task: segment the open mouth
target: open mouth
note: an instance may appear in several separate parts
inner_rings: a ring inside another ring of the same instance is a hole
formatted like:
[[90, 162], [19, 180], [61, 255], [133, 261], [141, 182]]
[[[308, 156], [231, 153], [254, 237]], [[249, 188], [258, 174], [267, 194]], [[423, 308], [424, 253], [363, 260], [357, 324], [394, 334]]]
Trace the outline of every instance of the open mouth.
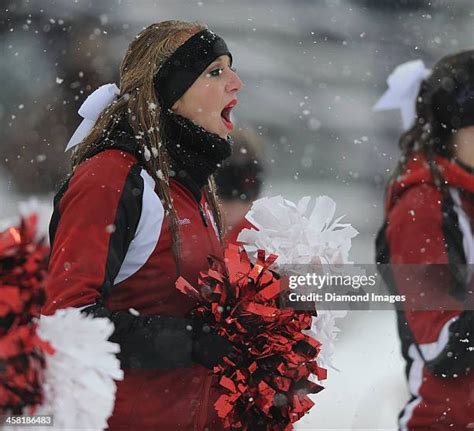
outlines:
[[237, 104], [237, 100], [233, 99], [221, 112], [221, 117], [223, 122], [229, 131], [233, 129], [233, 124], [230, 118], [232, 108]]

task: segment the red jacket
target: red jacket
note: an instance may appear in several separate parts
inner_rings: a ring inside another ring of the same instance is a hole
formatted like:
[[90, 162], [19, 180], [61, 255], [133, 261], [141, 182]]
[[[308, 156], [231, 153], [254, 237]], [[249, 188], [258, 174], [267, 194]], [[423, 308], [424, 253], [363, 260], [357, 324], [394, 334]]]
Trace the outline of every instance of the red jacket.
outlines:
[[[177, 326], [157, 340], [150, 338], [150, 321], [146, 316], [184, 316], [197, 304], [174, 288], [178, 273], [171, 247], [171, 238], [168, 219], [151, 177], [141, 166], [137, 155], [130, 151], [124, 151], [118, 141], [113, 149], [105, 149], [79, 165], [74, 174], [55, 197], [55, 209], [50, 227], [52, 249], [49, 267], [49, 278], [46, 286], [47, 300], [42, 313], [48, 315], [63, 307], [80, 307], [99, 303], [116, 325], [115, 338], [122, 341], [123, 361], [126, 365], [124, 380], [118, 383], [114, 412], [109, 421], [109, 429], [168, 431], [201, 431], [205, 429], [220, 430], [222, 426], [214, 411], [213, 404], [219, 394], [216, 383], [209, 370], [186, 358], [188, 339], [182, 337], [184, 329]], [[179, 218], [179, 227], [181, 238], [181, 275], [195, 284], [200, 270], [208, 268], [207, 258], [209, 254], [220, 255], [222, 251], [204, 195], [199, 190], [171, 179], [170, 186], [172, 199]], [[164, 363], [169, 369], [152, 369], [158, 362]]]
[[407, 295], [407, 304], [422, 298], [425, 304], [443, 304], [440, 308], [433, 307], [427, 310], [413, 310], [406, 304], [404, 312], [398, 312], [398, 324], [402, 345], [402, 352], [407, 362], [406, 371], [411, 398], [399, 416], [399, 425], [401, 430], [459, 430], [474, 425], [474, 312], [462, 302], [472, 285], [472, 277], [467, 270], [474, 262], [474, 240], [472, 234], [472, 226], [474, 222], [474, 174], [459, 165], [444, 158], [437, 159], [443, 177], [447, 183], [447, 191], [445, 195], [435, 186], [427, 162], [420, 155], [409, 162], [405, 174], [389, 188], [386, 203], [386, 221], [378, 236], [377, 243], [377, 263], [391, 263], [392, 270], [386, 277], [390, 288], [396, 293]]

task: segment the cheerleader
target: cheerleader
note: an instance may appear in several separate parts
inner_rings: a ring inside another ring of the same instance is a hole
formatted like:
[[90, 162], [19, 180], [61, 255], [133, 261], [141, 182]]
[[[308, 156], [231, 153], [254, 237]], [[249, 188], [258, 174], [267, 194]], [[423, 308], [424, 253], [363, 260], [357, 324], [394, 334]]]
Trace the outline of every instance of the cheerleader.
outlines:
[[66, 147], [73, 150], [71, 175], [54, 198], [54, 211], [50, 225], [51, 252], [46, 290], [47, 300], [42, 312], [47, 316], [65, 307], [80, 307], [84, 313], [111, 319], [116, 328], [110, 340], [120, 344], [120, 359], [125, 378], [118, 385], [114, 411], [108, 422], [109, 429], [156, 430], [218, 430], [223, 428], [212, 406], [219, 394], [211, 369], [231, 353], [231, 345], [207, 326], [192, 318], [189, 313], [197, 303], [174, 288], [179, 275], [195, 285], [200, 271], [207, 268], [207, 255], [222, 255], [222, 226], [213, 175], [217, 168], [231, 153], [230, 133], [233, 127], [229, 114], [237, 103], [236, 95], [242, 84], [232, 65], [232, 56], [224, 40], [201, 24], [176, 21], [166, 21], [151, 25], [140, 33], [131, 43], [121, 65], [119, 87], [109, 84], [100, 88], [88, 98], [78, 112], [84, 119]]
[[390, 289], [406, 296], [407, 300], [403, 310], [398, 311], [398, 327], [411, 397], [399, 416], [399, 429], [404, 430], [459, 430], [474, 427], [474, 313], [469, 295], [472, 290], [471, 266], [474, 262], [474, 241], [472, 231], [474, 219], [474, 50], [442, 58], [431, 70], [427, 70], [421, 61], [410, 62], [398, 67], [388, 80], [390, 88], [376, 106], [377, 110], [400, 107], [406, 130], [400, 137], [400, 160], [388, 184], [385, 207], [385, 221], [377, 237], [377, 264], [390, 264], [380, 267]]

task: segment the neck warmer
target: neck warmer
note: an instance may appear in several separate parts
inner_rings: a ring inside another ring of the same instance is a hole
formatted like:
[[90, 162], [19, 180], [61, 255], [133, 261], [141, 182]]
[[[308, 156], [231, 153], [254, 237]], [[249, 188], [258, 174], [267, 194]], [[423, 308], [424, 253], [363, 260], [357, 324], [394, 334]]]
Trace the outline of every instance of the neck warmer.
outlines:
[[230, 137], [223, 139], [218, 135], [210, 132], [186, 118], [174, 113], [170, 110], [166, 110], [163, 114], [162, 121], [163, 132], [165, 137], [165, 147], [171, 159], [172, 168], [175, 172], [177, 179], [188, 177], [200, 188], [207, 184], [209, 178], [218, 168], [224, 160], [231, 155], [231, 147], [232, 141]]

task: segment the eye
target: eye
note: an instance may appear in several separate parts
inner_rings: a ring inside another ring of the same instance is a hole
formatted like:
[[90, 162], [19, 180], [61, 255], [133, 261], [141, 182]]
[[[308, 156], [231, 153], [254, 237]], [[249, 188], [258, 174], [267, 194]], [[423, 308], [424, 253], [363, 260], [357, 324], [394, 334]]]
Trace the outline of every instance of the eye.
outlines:
[[224, 69], [222, 68], [217, 68], [212, 70], [206, 75], [209, 77], [217, 77], [221, 75], [222, 74]]

